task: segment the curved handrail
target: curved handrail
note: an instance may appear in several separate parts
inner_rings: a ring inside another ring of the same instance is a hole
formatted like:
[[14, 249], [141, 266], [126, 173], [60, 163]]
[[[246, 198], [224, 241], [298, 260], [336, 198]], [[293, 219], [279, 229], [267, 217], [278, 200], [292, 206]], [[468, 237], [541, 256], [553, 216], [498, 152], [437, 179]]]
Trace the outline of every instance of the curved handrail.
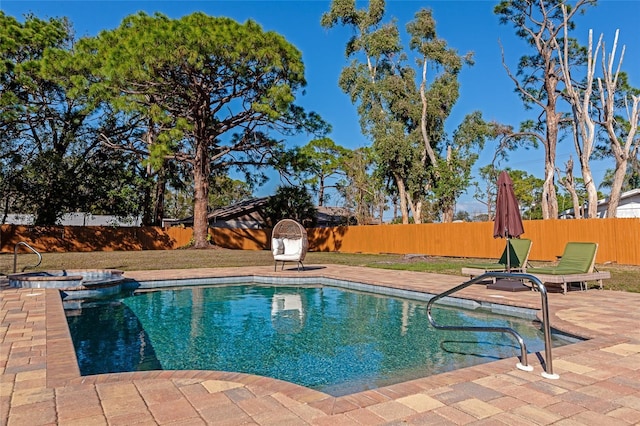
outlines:
[[541, 294], [542, 308], [542, 318], [545, 349], [545, 372], [541, 374], [546, 378], [555, 379], [560, 377], [553, 373], [548, 306], [546, 287], [538, 278], [531, 274], [521, 273], [487, 272], [455, 287], [431, 298], [427, 305], [427, 315], [429, 321], [434, 328], [446, 330], [495, 332], [499, 332], [511, 334], [519, 343], [521, 351], [521, 362], [517, 364], [517, 368], [528, 371], [534, 369], [528, 365], [526, 345], [521, 336], [514, 330], [508, 327], [457, 326], [450, 326], [440, 325], [436, 323], [431, 314], [431, 308], [436, 301], [451, 294], [484, 280], [488, 278], [508, 278], [525, 279], [531, 282]]
[[35, 268], [39, 266], [41, 264], [42, 260], [42, 255], [35, 249], [27, 243], [23, 241], [21, 241], [16, 244], [14, 248], [14, 261], [13, 272], [16, 273], [17, 271], [17, 262], [18, 248], [21, 244], [22, 245], [26, 247], [38, 256], [38, 263], [35, 265], [31, 266], [27, 265], [28, 266], [23, 267], [22, 272], [23, 272], [29, 267]]

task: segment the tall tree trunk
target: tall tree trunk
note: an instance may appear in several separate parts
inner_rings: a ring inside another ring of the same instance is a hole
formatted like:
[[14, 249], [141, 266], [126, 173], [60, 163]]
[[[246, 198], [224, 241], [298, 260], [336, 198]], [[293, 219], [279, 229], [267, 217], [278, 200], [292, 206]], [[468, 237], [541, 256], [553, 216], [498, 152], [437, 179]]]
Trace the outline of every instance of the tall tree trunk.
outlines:
[[[560, 185], [561, 183], [569, 193], [571, 197], [574, 211], [574, 218], [578, 219], [582, 218], [582, 212], [581, 205], [575, 186], [575, 182], [573, 174], [573, 160], [570, 156], [570, 158], [565, 165], [565, 178], [559, 178]], [[559, 169], [558, 172], [559, 175]]]
[[613, 66], [616, 53], [618, 37], [618, 31], [616, 31], [613, 46], [608, 62], [605, 67], [604, 59], [606, 54], [603, 46], [603, 78], [598, 80], [598, 84], [602, 106], [604, 111], [604, 120], [603, 124], [609, 138], [609, 143], [616, 162], [613, 180], [610, 192], [607, 217], [616, 217], [621, 194], [627, 170], [628, 162], [631, 157], [631, 153], [637, 150], [640, 145], [636, 136], [640, 118], [640, 96], [631, 95], [632, 104], [630, 109], [628, 103], [628, 98], [625, 98], [625, 103], [629, 125], [626, 136], [616, 135], [615, 116], [616, 107], [615, 102], [615, 94], [618, 87], [618, 78], [624, 55], [625, 50], [623, 46], [617, 68], [614, 72]]
[[324, 177], [320, 177], [319, 189], [318, 202], [318, 206], [323, 206], [324, 198], [325, 187], [324, 184]]
[[409, 204], [411, 209], [415, 224], [421, 224], [422, 222], [422, 213], [423, 203], [418, 197], [418, 201], [414, 203], [410, 198], [409, 200]]
[[166, 188], [166, 168], [163, 166], [158, 172], [157, 176], [155, 196], [154, 205], [153, 224], [156, 226], [161, 226], [164, 215], [164, 203]]
[[542, 209], [543, 219], [552, 219], [557, 218], [558, 209], [554, 181], [554, 174], [553, 172], [555, 160], [555, 154], [552, 161], [551, 159], [545, 159], [545, 179], [543, 184], [542, 199]]
[[[455, 199], [447, 197], [442, 201], [442, 217], [441, 219], [443, 223], [449, 223], [453, 222], [455, 211]], [[451, 170], [452, 150], [451, 145], [447, 145], [446, 161], [449, 171]]]
[[[547, 125], [545, 143], [545, 173], [542, 196], [542, 209], [543, 219], [556, 219], [558, 216], [558, 206], [554, 180], [555, 172], [556, 153], [559, 123], [561, 116], [556, 110], [557, 98], [555, 94], [558, 82], [557, 77], [546, 79], [545, 83], [548, 96], [545, 115], [547, 121]], [[552, 75], [555, 68], [555, 61], [550, 61], [550, 64], [548, 74]]]
[[[605, 126], [610, 141], [610, 145], [616, 162], [613, 179], [611, 187], [607, 212], [607, 217], [616, 217], [622, 189], [627, 171], [628, 163], [633, 145], [640, 145], [635, 137], [638, 127], [638, 123], [640, 116], [640, 96], [632, 96], [633, 101], [632, 110], [629, 116], [629, 129], [625, 139], [625, 143], [621, 144], [618, 136], [615, 131], [613, 114], [611, 111], [611, 120], [607, 116]], [[613, 101], [611, 101], [611, 109], [613, 106]]]
[[622, 189], [626, 174], [628, 162], [626, 158], [620, 158], [616, 157], [616, 164], [613, 177], [613, 181], [611, 186], [609, 199], [607, 208], [606, 217], [611, 218], [617, 217], [617, 209], [619, 205]]
[[397, 197], [393, 197], [392, 201], [393, 207], [393, 221], [395, 221], [397, 217], [398, 207], [398, 202]]
[[588, 218], [597, 218], [597, 210], [598, 198], [597, 191], [590, 168], [588, 162], [582, 165], [582, 174], [587, 192], [587, 196], [588, 206], [586, 216]]
[[400, 202], [400, 208], [402, 219], [403, 224], [409, 224], [409, 218], [407, 204], [406, 191], [405, 187], [404, 182], [400, 176], [394, 174], [394, 178], [398, 189], [398, 198]]
[[145, 185], [143, 193], [142, 214], [141, 222], [143, 226], [153, 226], [153, 221], [152, 216], [153, 218], [151, 203], [152, 205], [151, 196], [151, 189], [149, 185]]
[[[151, 183], [149, 183], [144, 185], [143, 195], [142, 210], [142, 215], [141, 222], [143, 226], [153, 226], [152, 200], [151, 193]], [[152, 176], [151, 166], [147, 165], [145, 169], [145, 179], [148, 183], [151, 180]]]
[[196, 152], [193, 166], [194, 184], [194, 232], [193, 236], [194, 240], [193, 248], [205, 248], [209, 247], [208, 236], [208, 205], [209, 183], [210, 166], [206, 142], [196, 141]]
[[454, 216], [455, 216], [454, 207], [452, 204], [450, 204], [444, 207], [443, 206], [442, 217], [442, 222], [445, 223], [449, 223], [453, 222]]
[[46, 181], [43, 186], [42, 191], [43, 195], [42, 202], [36, 206], [34, 225], [39, 226], [51, 226], [56, 225], [57, 220], [62, 216], [63, 208], [61, 204], [60, 189], [65, 187], [60, 182], [61, 176], [65, 175], [63, 156], [58, 152], [52, 152], [51, 163], [46, 172]]
[[597, 218], [597, 203], [598, 199], [596, 186], [590, 168], [589, 162], [595, 146], [595, 123], [591, 115], [592, 103], [592, 94], [596, 63], [599, 49], [602, 43], [602, 36], [594, 50], [592, 32], [589, 30], [589, 37], [587, 59], [587, 73], [583, 91], [579, 91], [574, 86], [574, 81], [571, 75], [571, 69], [569, 48], [570, 40], [568, 35], [567, 12], [566, 6], [562, 5], [565, 23], [564, 28], [564, 41], [562, 49], [555, 41], [555, 48], [557, 49], [565, 86], [564, 95], [571, 106], [573, 117], [574, 146], [579, 157], [582, 175], [588, 196], [588, 205], [587, 218]]

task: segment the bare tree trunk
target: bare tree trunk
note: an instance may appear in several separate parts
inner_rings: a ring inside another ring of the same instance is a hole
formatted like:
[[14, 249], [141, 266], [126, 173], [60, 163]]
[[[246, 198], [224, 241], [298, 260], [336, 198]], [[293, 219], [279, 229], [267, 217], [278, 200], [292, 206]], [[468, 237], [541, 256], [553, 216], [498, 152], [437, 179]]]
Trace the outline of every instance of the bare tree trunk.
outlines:
[[415, 224], [421, 224], [422, 222], [422, 214], [423, 202], [419, 199], [416, 203], [410, 202], [411, 209]]
[[318, 202], [318, 206], [323, 206], [324, 198], [325, 187], [324, 186], [324, 177], [320, 177], [319, 189]]
[[208, 236], [208, 203], [209, 183], [210, 165], [206, 143], [202, 142], [197, 142], [194, 163], [194, 204], [194, 243], [193, 248], [205, 248], [209, 247]]
[[[569, 193], [571, 197], [574, 211], [574, 218], [578, 219], [582, 218], [582, 212], [581, 205], [575, 186], [575, 182], [573, 174], [573, 161], [571, 157], [565, 165], [565, 178], [559, 178], [559, 183], [562, 184]], [[559, 169], [558, 174], [559, 176]]]
[[442, 213], [442, 222], [445, 223], [449, 223], [453, 222], [454, 216], [455, 215], [453, 206], [449, 206], [444, 209]]
[[[153, 226], [153, 216], [151, 204], [152, 204], [151, 189], [150, 185], [145, 185], [143, 195], [143, 210], [142, 215], [141, 222], [143, 226]], [[147, 165], [146, 170], [146, 178], [150, 180], [151, 174], [151, 167]]]
[[164, 215], [164, 203], [166, 188], [166, 169], [163, 165], [157, 174], [156, 187], [154, 205], [153, 224], [156, 226], [161, 226]]
[[404, 182], [400, 176], [394, 176], [398, 190], [398, 196], [400, 203], [400, 208], [402, 219], [403, 224], [409, 224], [409, 218], [407, 204], [407, 197]]
[[398, 207], [398, 202], [397, 197], [393, 197], [392, 201], [393, 205], [393, 221], [395, 221], [397, 217]]
[[584, 184], [587, 191], [588, 203], [587, 218], [597, 218], [597, 205], [598, 199], [596, 186], [590, 168], [590, 159], [595, 147], [595, 123], [591, 115], [591, 101], [595, 71], [595, 65], [597, 61], [598, 52], [602, 44], [602, 35], [594, 50], [593, 46], [592, 31], [589, 31], [589, 36], [587, 58], [587, 71], [586, 80], [583, 91], [575, 89], [571, 72], [569, 47], [571, 43], [568, 34], [567, 13], [566, 6], [562, 5], [563, 14], [565, 20], [563, 49], [559, 46], [556, 39], [553, 40], [557, 51], [565, 85], [565, 97], [571, 106], [573, 115], [574, 145], [579, 158]]
[[545, 79], [546, 92], [548, 96], [545, 115], [547, 119], [547, 125], [545, 143], [545, 176], [543, 185], [542, 202], [542, 209], [543, 219], [556, 219], [558, 216], [558, 206], [554, 180], [555, 172], [556, 153], [558, 134], [558, 129], [561, 116], [557, 111], [557, 98], [555, 93], [558, 83], [558, 77], [554, 75], [555, 61], [549, 60], [549, 68], [547, 72], [550, 78]]
[[[556, 157], [555, 152], [556, 148], [555, 143], [553, 145], [545, 144], [545, 177], [543, 185], [542, 198], [542, 204], [541, 202], [543, 219], [555, 219], [558, 215], [558, 210], [557, 197], [555, 189], [554, 179], [555, 159]], [[557, 137], [557, 129], [555, 132]]]
[[640, 96], [631, 95], [632, 104], [629, 110], [628, 99], [625, 99], [626, 108], [629, 125], [626, 137], [620, 136], [616, 133], [615, 116], [616, 107], [615, 102], [615, 94], [618, 84], [618, 79], [626, 48], [623, 46], [617, 70], [613, 71], [613, 65], [616, 52], [618, 37], [618, 31], [616, 31], [611, 54], [607, 63], [606, 60], [606, 52], [604, 46], [602, 58], [603, 79], [598, 79], [598, 85], [600, 93], [600, 99], [604, 113], [604, 121], [600, 123], [606, 130], [609, 139], [609, 143], [616, 162], [613, 180], [611, 187], [606, 217], [616, 217], [621, 193], [630, 156], [640, 145], [640, 140], [636, 136], [640, 114]]
[[[451, 199], [448, 198], [444, 200], [442, 208], [442, 223], [449, 223], [453, 222], [455, 211], [455, 200]], [[451, 167], [452, 149], [451, 145], [448, 145], [447, 148], [446, 159], [447, 165], [449, 168]]]
[[[503, 58], [503, 66], [521, 94], [531, 102], [536, 104], [543, 110], [543, 114], [546, 120], [546, 133], [543, 141], [545, 152], [545, 162], [544, 179], [541, 204], [543, 219], [555, 219], [558, 215], [558, 205], [554, 183], [556, 152], [559, 124], [562, 118], [562, 114], [557, 112], [557, 101], [559, 96], [558, 87], [562, 77], [556, 59], [556, 52], [557, 42], [554, 46], [555, 39], [560, 30], [566, 29], [574, 15], [589, 4], [589, 0], [577, 0], [570, 11], [565, 15], [562, 23], [554, 22], [555, 3], [552, 4], [544, 0], [521, 2], [527, 6], [522, 13], [509, 17], [524, 38], [530, 37], [529, 41], [541, 57], [543, 85], [542, 96], [538, 96], [541, 92], [536, 89], [533, 93], [528, 90], [528, 80], [521, 84], [518, 76], [511, 73]], [[533, 27], [527, 27], [527, 18]]]
[[[425, 91], [426, 85], [426, 75], [427, 63], [426, 58], [424, 58], [422, 72], [422, 80], [420, 86], [420, 94], [422, 106], [420, 126], [425, 150], [425, 154], [429, 159], [435, 168], [437, 165], [437, 160], [436, 155], [430, 143], [430, 139], [427, 130], [426, 118], [427, 114], [427, 100]], [[426, 158], [423, 157], [423, 163], [426, 168]]]

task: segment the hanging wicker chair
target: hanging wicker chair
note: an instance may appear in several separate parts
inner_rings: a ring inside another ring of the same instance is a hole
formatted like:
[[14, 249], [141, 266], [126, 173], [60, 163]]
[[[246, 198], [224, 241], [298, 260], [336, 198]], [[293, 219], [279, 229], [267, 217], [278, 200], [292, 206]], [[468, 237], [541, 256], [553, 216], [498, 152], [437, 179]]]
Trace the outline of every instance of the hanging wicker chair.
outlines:
[[278, 261], [282, 262], [281, 270], [283, 270], [285, 262], [297, 262], [297, 267], [298, 271], [305, 269], [303, 264], [308, 248], [308, 242], [307, 233], [304, 227], [299, 223], [291, 219], [283, 219], [274, 226], [272, 233], [272, 251], [274, 258], [274, 271], [277, 270]]

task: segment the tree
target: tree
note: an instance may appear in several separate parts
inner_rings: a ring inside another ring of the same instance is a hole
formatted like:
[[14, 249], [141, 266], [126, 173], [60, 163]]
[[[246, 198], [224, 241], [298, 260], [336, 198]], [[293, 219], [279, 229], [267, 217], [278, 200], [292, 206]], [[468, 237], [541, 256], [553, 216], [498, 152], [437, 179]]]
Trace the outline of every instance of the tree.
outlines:
[[541, 203], [544, 180], [529, 174], [525, 171], [519, 170], [513, 170], [507, 169], [513, 182], [514, 191], [520, 207], [523, 218], [532, 219], [542, 219]]
[[[633, 176], [633, 172], [627, 176], [628, 169], [636, 170], [636, 180], [638, 175], [638, 152], [640, 148], [640, 138], [637, 133], [640, 119], [640, 92], [629, 87], [625, 73], [620, 72], [625, 50], [623, 46], [618, 66], [614, 72], [613, 67], [616, 54], [618, 32], [617, 30], [609, 59], [606, 58], [606, 51], [603, 45], [602, 63], [603, 77], [598, 80], [601, 107], [604, 111], [603, 120], [599, 123], [605, 128], [609, 141], [608, 147], [613, 154], [615, 161], [615, 167], [612, 178], [607, 217], [616, 217], [622, 189], [627, 178]], [[615, 113], [621, 108], [626, 110], [626, 120]], [[623, 96], [615, 96], [622, 91]]]
[[441, 222], [452, 222], [456, 200], [466, 189], [471, 181], [471, 170], [478, 157], [475, 149], [482, 149], [487, 139], [496, 137], [501, 126], [493, 122], [489, 123], [484, 120], [480, 112], [473, 112], [465, 117], [454, 133], [452, 142], [447, 145], [446, 156], [439, 159], [437, 171], [438, 177], [433, 191], [442, 215]]
[[249, 184], [241, 180], [231, 178], [225, 174], [215, 174], [210, 177], [210, 185], [211, 190], [209, 194], [209, 208], [213, 210], [214, 209], [228, 206], [250, 198], [252, 197], [252, 192]]
[[577, 188], [576, 187], [577, 179], [574, 178], [573, 171], [573, 159], [570, 157], [565, 166], [565, 172], [563, 177], [560, 177], [560, 172], [558, 169], [558, 180], [560, 184], [564, 187], [569, 194], [571, 202], [573, 206], [574, 212], [574, 218], [582, 218], [582, 202], [579, 197]]
[[[431, 178], [427, 180], [425, 191], [434, 191], [434, 197], [442, 215], [442, 222], [453, 222], [455, 201], [468, 186], [471, 168], [478, 156], [470, 152], [475, 145], [481, 147], [487, 134], [484, 122], [479, 112], [468, 115], [457, 130], [452, 141], [446, 144], [444, 155], [440, 155], [437, 151], [444, 138], [444, 124], [459, 96], [459, 85], [457, 77], [464, 64], [473, 65], [472, 55], [471, 51], [464, 56], [459, 56], [456, 50], [447, 46], [446, 41], [436, 37], [436, 25], [431, 10], [421, 9], [415, 15], [414, 20], [407, 25], [407, 31], [411, 35], [410, 46], [418, 55], [416, 62], [421, 67], [419, 91], [421, 109], [419, 114], [420, 132], [424, 148], [421, 155], [423, 166]], [[435, 75], [428, 83], [427, 72], [430, 68]]]
[[110, 123], [109, 111], [101, 111], [89, 98], [86, 86], [74, 88], [74, 80], [88, 71], [80, 63], [62, 72], [49, 58], [50, 52], [69, 52], [73, 47], [72, 25], [65, 19], [42, 20], [32, 15], [26, 16], [23, 23], [0, 12], [0, 130], [2, 145], [0, 152], [4, 178], [0, 179], [3, 189], [5, 215], [10, 209], [23, 213], [33, 213], [35, 225], [55, 225], [64, 213], [79, 211], [115, 214], [122, 216], [136, 215], [139, 210], [138, 196], [141, 182], [130, 168], [131, 156], [120, 153], [105, 152], [100, 144], [98, 134]]
[[298, 167], [303, 174], [309, 176], [306, 181], [318, 194], [318, 206], [323, 206], [327, 196], [326, 191], [327, 188], [333, 188], [337, 187], [328, 183], [329, 178], [338, 179], [344, 175], [343, 165], [345, 156], [349, 154], [349, 150], [336, 144], [332, 139], [326, 137], [313, 140], [301, 148], [300, 152], [303, 156], [302, 165]]
[[[627, 170], [621, 190], [622, 193], [636, 188], [640, 188], [640, 154], [637, 149], [631, 152], [629, 161], [627, 166]], [[609, 188], [609, 192], [613, 183], [614, 169], [608, 169], [605, 174], [599, 186], [600, 189]]]
[[381, 224], [386, 203], [386, 198], [382, 181], [381, 175], [375, 172], [374, 167], [375, 162], [373, 149], [369, 147], [363, 147], [352, 151], [346, 156], [343, 165], [345, 173], [345, 178], [338, 186], [338, 191], [344, 198], [346, 207], [351, 210], [358, 224], [367, 224], [371, 222], [377, 211]]
[[[590, 160], [595, 148], [597, 130], [595, 121], [592, 111], [591, 103], [594, 85], [595, 71], [598, 53], [602, 43], [602, 36], [594, 50], [591, 30], [589, 33], [588, 50], [586, 54], [587, 64], [586, 81], [579, 86], [573, 82], [571, 60], [577, 55], [570, 49], [572, 43], [568, 35], [567, 14], [566, 5], [561, 6], [565, 20], [564, 31], [564, 37], [561, 47], [557, 40], [552, 40], [558, 53], [559, 61], [565, 87], [564, 96], [571, 106], [573, 118], [572, 124], [574, 145], [580, 162], [581, 170], [588, 194], [588, 204], [587, 217], [593, 218], [597, 216], [597, 190], [590, 167]], [[568, 176], [562, 183], [568, 189], [575, 201], [575, 188], [570, 187], [573, 181], [572, 176]], [[573, 160], [570, 161], [571, 168], [567, 167], [567, 173], [572, 174]]]
[[[354, 1], [334, 0], [329, 12], [323, 15], [322, 24], [328, 28], [340, 24], [354, 28], [355, 36], [347, 43], [347, 57], [354, 60], [341, 72], [340, 87], [357, 103], [363, 132], [372, 139], [378, 166], [386, 180], [393, 180], [402, 217], [402, 223], [409, 223], [409, 209], [416, 224], [423, 221], [423, 206], [431, 199], [430, 206], [437, 208], [444, 221], [452, 221], [455, 201], [469, 183], [470, 169], [476, 157], [469, 151], [484, 139], [479, 135], [473, 137], [467, 132], [475, 126], [458, 129], [466, 135], [447, 141], [444, 124], [459, 96], [458, 74], [464, 64], [472, 64], [472, 53], [461, 56], [436, 35], [435, 21], [430, 10], [420, 9], [407, 27], [410, 38], [409, 47], [416, 56], [419, 73], [407, 64], [407, 55], [400, 44], [399, 32], [396, 23], [382, 24], [386, 3], [381, 0], [369, 2], [369, 10], [356, 10]], [[468, 120], [476, 120], [478, 115], [469, 115]], [[416, 87], [418, 73], [422, 78]], [[427, 71], [434, 73], [427, 80]]]
[[[542, 188], [544, 181], [521, 170], [513, 170], [506, 168], [513, 182], [514, 191], [519, 203], [523, 217], [530, 219], [539, 219], [542, 217], [541, 208], [541, 200]], [[495, 206], [497, 195], [497, 184], [498, 176], [501, 170], [492, 163], [480, 169], [480, 175], [485, 186], [481, 186], [479, 182], [475, 183], [476, 191], [474, 198], [487, 206], [487, 215], [481, 215], [489, 221], [495, 220]]]
[[294, 103], [296, 91], [305, 85], [303, 65], [300, 52], [279, 34], [265, 31], [251, 19], [242, 25], [226, 17], [211, 17], [198, 12], [173, 21], [162, 14], [151, 16], [141, 13], [125, 18], [118, 29], [101, 32], [97, 38], [81, 40], [75, 60], [84, 60], [95, 63], [93, 78], [99, 82], [93, 85], [94, 92], [106, 96], [113, 107], [124, 114], [143, 116], [148, 124], [147, 150], [151, 158], [162, 158], [188, 164], [192, 171], [194, 186], [194, 248], [207, 247], [207, 209], [209, 197], [209, 177], [213, 170], [236, 168], [245, 172], [252, 167], [264, 167], [284, 149], [283, 144], [268, 135], [273, 131], [290, 134], [305, 130], [321, 132], [322, 124], [316, 114], [307, 114]]
[[[498, 170], [496, 166], [493, 162], [480, 168], [479, 171], [480, 182], [474, 182], [475, 191], [474, 194], [474, 199], [485, 205], [487, 209], [486, 217], [490, 220], [494, 219], [495, 204], [497, 193], [497, 180], [500, 170]], [[480, 185], [482, 181], [485, 185]]]
[[523, 38], [534, 51], [532, 55], [521, 56], [515, 75], [506, 64], [503, 51], [503, 65], [527, 108], [538, 107], [543, 112], [537, 122], [530, 121], [523, 123], [519, 132], [512, 134], [514, 138], [534, 138], [543, 144], [545, 152], [544, 181], [542, 200], [543, 219], [557, 218], [558, 208], [554, 181], [557, 143], [563, 114], [558, 108], [558, 102], [561, 97], [562, 73], [555, 53], [557, 40], [564, 28], [572, 29], [574, 25], [572, 21], [574, 16], [588, 6], [595, 4], [597, 0], [577, 0], [574, 6], [567, 9], [566, 18], [562, 11], [563, 0], [503, 0], [494, 9], [502, 24], [512, 23], [518, 37]]
[[267, 219], [268, 225], [272, 227], [279, 221], [286, 218], [295, 220], [300, 223], [305, 227], [314, 227], [317, 222], [317, 211], [315, 207], [310, 194], [304, 187], [282, 186], [276, 190], [274, 195], [270, 197], [264, 209], [264, 213]]
[[403, 223], [408, 223], [408, 179], [416, 154], [417, 135], [410, 135], [412, 129], [407, 129], [407, 106], [401, 102], [416, 98], [407, 93], [413, 86], [411, 70], [398, 63], [398, 56], [402, 49], [400, 45], [399, 33], [395, 24], [382, 24], [386, 3], [382, 0], [370, 0], [368, 9], [356, 9], [355, 0], [334, 0], [331, 4], [330, 11], [322, 15], [321, 23], [323, 27], [331, 28], [339, 24], [351, 27], [354, 31], [354, 35], [347, 44], [345, 55], [347, 59], [352, 59], [351, 63], [342, 70], [339, 81], [340, 88], [351, 97], [352, 103], [357, 104], [361, 127], [364, 134], [371, 138], [377, 158], [377, 165], [383, 169], [383, 174], [393, 180], [397, 191]]
[[468, 211], [463, 210], [461, 211], [457, 211], [454, 217], [454, 220], [458, 221], [471, 222], [471, 216]]

